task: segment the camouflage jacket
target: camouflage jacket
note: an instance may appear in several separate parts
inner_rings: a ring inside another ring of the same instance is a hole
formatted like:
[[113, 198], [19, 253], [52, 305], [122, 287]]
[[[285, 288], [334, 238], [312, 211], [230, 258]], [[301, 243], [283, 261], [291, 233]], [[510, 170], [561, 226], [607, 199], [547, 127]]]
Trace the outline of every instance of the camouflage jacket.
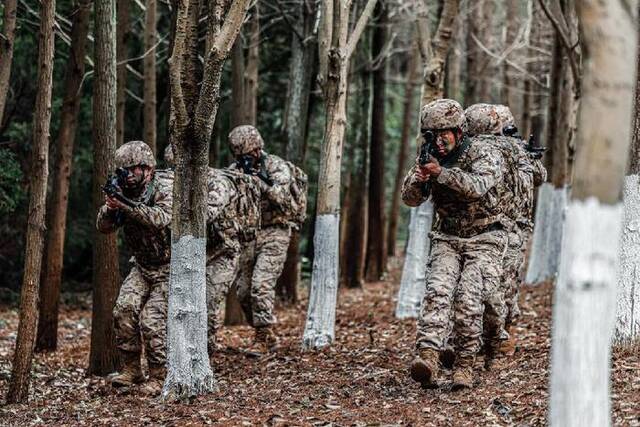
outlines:
[[130, 199], [140, 203], [134, 208], [127, 207], [121, 210], [122, 220], [118, 224], [117, 217], [117, 211], [109, 211], [105, 205], [99, 209], [97, 217], [97, 229], [103, 233], [113, 233], [121, 226], [123, 230], [125, 242], [131, 250], [136, 262], [144, 267], [152, 267], [170, 263], [170, 227], [172, 218], [173, 172], [169, 171], [156, 171], [153, 178], [139, 197], [134, 197]]
[[[261, 191], [261, 226], [264, 227], [275, 225], [291, 226], [288, 213], [291, 209], [287, 206], [291, 203], [292, 197], [290, 190], [293, 178], [290, 168], [284, 160], [277, 156], [272, 154], [263, 153], [264, 159], [264, 168], [268, 177], [273, 181], [273, 185], [269, 186], [258, 177], [253, 177], [257, 181]], [[231, 168], [237, 169], [237, 165], [233, 164]]]
[[254, 239], [256, 233], [260, 226], [260, 190], [252, 177], [233, 170], [224, 170], [209, 168], [208, 173], [207, 233], [207, 252], [210, 257], [224, 250], [239, 250], [242, 242]]
[[467, 139], [458, 147], [460, 151], [451, 164], [443, 163], [441, 174], [436, 178], [431, 178], [426, 186], [415, 179], [416, 166], [412, 167], [404, 180], [402, 188], [402, 199], [408, 206], [418, 206], [431, 196], [436, 214], [433, 230], [440, 233], [462, 237], [471, 237], [496, 227], [511, 229], [514, 225], [508, 214], [510, 197], [507, 197], [508, 190], [504, 181], [505, 167], [503, 156], [496, 148], [480, 138]]

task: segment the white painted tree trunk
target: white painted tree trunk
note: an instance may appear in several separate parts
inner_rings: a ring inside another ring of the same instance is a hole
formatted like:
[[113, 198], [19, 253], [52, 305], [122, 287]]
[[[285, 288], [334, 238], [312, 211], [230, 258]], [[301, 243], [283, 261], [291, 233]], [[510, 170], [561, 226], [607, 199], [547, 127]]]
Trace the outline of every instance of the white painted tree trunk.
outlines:
[[307, 316], [303, 338], [303, 349], [320, 348], [331, 344], [335, 337], [335, 317], [337, 300], [339, 257], [339, 214], [323, 214], [316, 217], [314, 244], [314, 257], [312, 277], [312, 286], [316, 288], [310, 292]]
[[187, 235], [172, 244], [167, 325], [167, 352], [169, 369], [163, 390], [163, 398], [170, 401], [181, 399], [213, 391], [215, 386], [207, 350], [207, 319], [205, 271], [206, 239]]
[[618, 272], [618, 281], [617, 314], [614, 341], [621, 345], [630, 345], [637, 343], [640, 330], [640, 195], [640, 179], [638, 175], [625, 176], [624, 189], [624, 216], [619, 256], [620, 268]]
[[532, 245], [525, 282], [529, 284], [535, 284], [554, 278], [558, 272], [562, 239], [564, 216], [569, 192], [567, 187], [561, 188], [554, 188], [552, 184], [546, 183], [539, 188]]
[[610, 426], [609, 376], [610, 368], [610, 348], [615, 318], [615, 300], [616, 274], [622, 213], [622, 204], [603, 205], [594, 198], [590, 198], [585, 201], [573, 200], [568, 206], [559, 276], [556, 287], [553, 314], [550, 420], [551, 426]]
[[429, 201], [411, 210], [411, 219], [409, 227], [409, 241], [407, 247], [395, 314], [398, 319], [417, 318], [421, 304], [425, 292], [426, 286], [427, 263], [430, 247], [430, 240], [427, 236], [431, 229], [433, 218], [433, 204]]

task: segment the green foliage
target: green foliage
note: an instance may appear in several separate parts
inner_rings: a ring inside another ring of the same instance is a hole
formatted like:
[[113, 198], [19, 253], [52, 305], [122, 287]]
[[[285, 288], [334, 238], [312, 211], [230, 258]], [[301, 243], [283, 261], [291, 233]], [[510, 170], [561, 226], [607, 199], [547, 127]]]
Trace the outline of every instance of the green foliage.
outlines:
[[22, 171], [14, 153], [7, 149], [0, 149], [0, 215], [5, 215], [13, 213], [19, 204], [25, 198], [25, 193], [22, 187]]

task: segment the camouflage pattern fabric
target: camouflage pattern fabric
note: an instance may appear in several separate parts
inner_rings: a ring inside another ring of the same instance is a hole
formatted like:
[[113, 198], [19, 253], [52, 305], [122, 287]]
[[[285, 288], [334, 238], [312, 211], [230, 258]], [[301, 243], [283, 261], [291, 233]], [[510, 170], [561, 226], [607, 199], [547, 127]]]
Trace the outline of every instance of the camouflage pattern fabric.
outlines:
[[508, 234], [508, 247], [504, 257], [502, 285], [500, 290], [504, 296], [507, 312], [506, 310], [505, 322], [508, 327], [520, 314], [518, 303], [519, 290], [521, 279], [521, 270], [524, 262], [525, 246], [524, 234], [521, 230], [517, 229]]
[[402, 199], [408, 206], [418, 206], [431, 196], [436, 214], [433, 230], [443, 233], [460, 237], [471, 237], [493, 228], [500, 227], [506, 230], [513, 228], [514, 224], [507, 213], [512, 210], [512, 198], [508, 196], [509, 190], [503, 180], [505, 165], [501, 152], [482, 138], [472, 138], [463, 152], [459, 156], [454, 164], [449, 167], [443, 167], [440, 176], [429, 180], [427, 186], [415, 179], [416, 166], [412, 167], [404, 180], [402, 188]]
[[449, 99], [440, 99], [429, 103], [422, 108], [420, 115], [422, 129], [446, 129], [459, 128], [464, 131], [466, 128], [466, 122], [464, 112], [461, 106], [457, 101]]
[[207, 304], [208, 334], [209, 349], [215, 349], [216, 333], [223, 325], [223, 305], [226, 300], [228, 292], [236, 277], [240, 255], [239, 251], [229, 250], [225, 250], [207, 258], [206, 275], [206, 282], [207, 286], [206, 290]]
[[169, 266], [146, 268], [136, 263], [124, 281], [121, 288], [113, 310], [115, 335], [117, 347], [123, 351], [141, 353], [141, 336], [144, 341], [147, 359], [149, 363], [164, 364], [166, 357], [166, 327], [168, 295]]
[[261, 150], [264, 146], [264, 142], [258, 130], [254, 126], [248, 125], [242, 125], [234, 128], [229, 135], [229, 142], [232, 153], [236, 156], [247, 154], [257, 149]]
[[273, 325], [276, 320], [274, 314], [275, 289], [276, 283], [283, 269], [291, 236], [291, 231], [290, 227], [270, 226], [260, 230], [255, 244], [247, 244], [240, 258], [240, 263], [237, 281], [237, 289], [238, 297], [246, 317], [252, 326], [257, 327]]
[[[141, 202], [134, 208], [127, 207], [123, 208], [124, 220], [121, 226], [123, 230], [125, 242], [130, 249], [137, 262], [144, 267], [159, 266], [169, 263], [170, 259], [170, 227], [172, 216], [172, 199], [173, 193], [172, 189], [173, 171], [156, 171], [153, 179], [137, 197], [128, 197], [134, 201]], [[98, 212], [97, 221], [97, 229], [103, 233], [115, 232], [119, 226], [116, 223], [116, 212], [108, 210], [106, 206], [102, 206]]]
[[416, 344], [417, 349], [431, 348], [439, 351], [443, 350], [449, 337], [453, 335], [455, 348], [460, 357], [475, 356], [481, 347], [483, 330], [488, 331], [491, 338], [504, 339], [508, 337], [504, 329], [505, 305], [498, 290], [502, 273], [502, 262], [507, 242], [506, 231], [491, 231], [469, 238], [462, 238], [436, 233], [432, 233], [432, 248], [428, 267], [430, 272], [418, 322]]
[[155, 167], [156, 165], [155, 157], [150, 147], [145, 143], [141, 141], [129, 141], [118, 148], [115, 153], [115, 166], [118, 168], [125, 168], [140, 165], [151, 167]]
[[170, 252], [170, 227], [172, 214], [172, 187], [173, 173], [169, 171], [156, 171], [152, 180], [143, 188], [139, 190], [137, 196], [130, 194], [126, 195], [132, 200], [139, 203], [134, 208], [127, 207], [122, 210], [124, 219], [121, 225], [115, 223], [116, 214], [103, 206], [99, 210], [97, 218], [97, 229], [104, 233], [114, 232], [121, 226], [123, 230], [125, 242], [134, 256], [134, 266], [122, 285], [114, 310], [116, 341], [119, 348], [125, 351], [140, 351], [140, 335], [144, 339], [149, 363], [163, 364], [165, 359], [165, 342]]

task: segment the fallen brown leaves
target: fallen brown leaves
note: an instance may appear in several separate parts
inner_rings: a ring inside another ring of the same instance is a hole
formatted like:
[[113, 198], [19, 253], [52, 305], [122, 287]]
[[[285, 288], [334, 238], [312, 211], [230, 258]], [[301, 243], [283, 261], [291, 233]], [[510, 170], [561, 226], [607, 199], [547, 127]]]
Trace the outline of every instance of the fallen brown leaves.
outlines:
[[[0, 407], [0, 425], [208, 425], [415, 425], [545, 425], [547, 412], [551, 288], [549, 284], [522, 290], [523, 315], [517, 329], [520, 347], [512, 359], [498, 361], [491, 373], [478, 369], [475, 388], [469, 391], [423, 390], [408, 378], [407, 367], [411, 359], [415, 328], [415, 321], [398, 321], [393, 315], [398, 280], [395, 268], [390, 281], [368, 284], [361, 290], [340, 290], [335, 346], [319, 352], [301, 352], [300, 344], [306, 311], [304, 303], [278, 311], [281, 347], [274, 353], [258, 358], [241, 351], [250, 344], [252, 333], [247, 326], [227, 328], [221, 333], [223, 349], [212, 358], [212, 365], [216, 372], [218, 391], [187, 404], [164, 404], [158, 400], [140, 396], [135, 389], [114, 391], [103, 378], [85, 377], [90, 331], [90, 310], [64, 309], [61, 317], [60, 350], [55, 353], [37, 355], [34, 361], [30, 403]], [[615, 351], [612, 386], [614, 423], [618, 425], [640, 425], [640, 358], [639, 353]], [[0, 394], [4, 396], [10, 374], [10, 363], [17, 327], [17, 311], [0, 308]]]

